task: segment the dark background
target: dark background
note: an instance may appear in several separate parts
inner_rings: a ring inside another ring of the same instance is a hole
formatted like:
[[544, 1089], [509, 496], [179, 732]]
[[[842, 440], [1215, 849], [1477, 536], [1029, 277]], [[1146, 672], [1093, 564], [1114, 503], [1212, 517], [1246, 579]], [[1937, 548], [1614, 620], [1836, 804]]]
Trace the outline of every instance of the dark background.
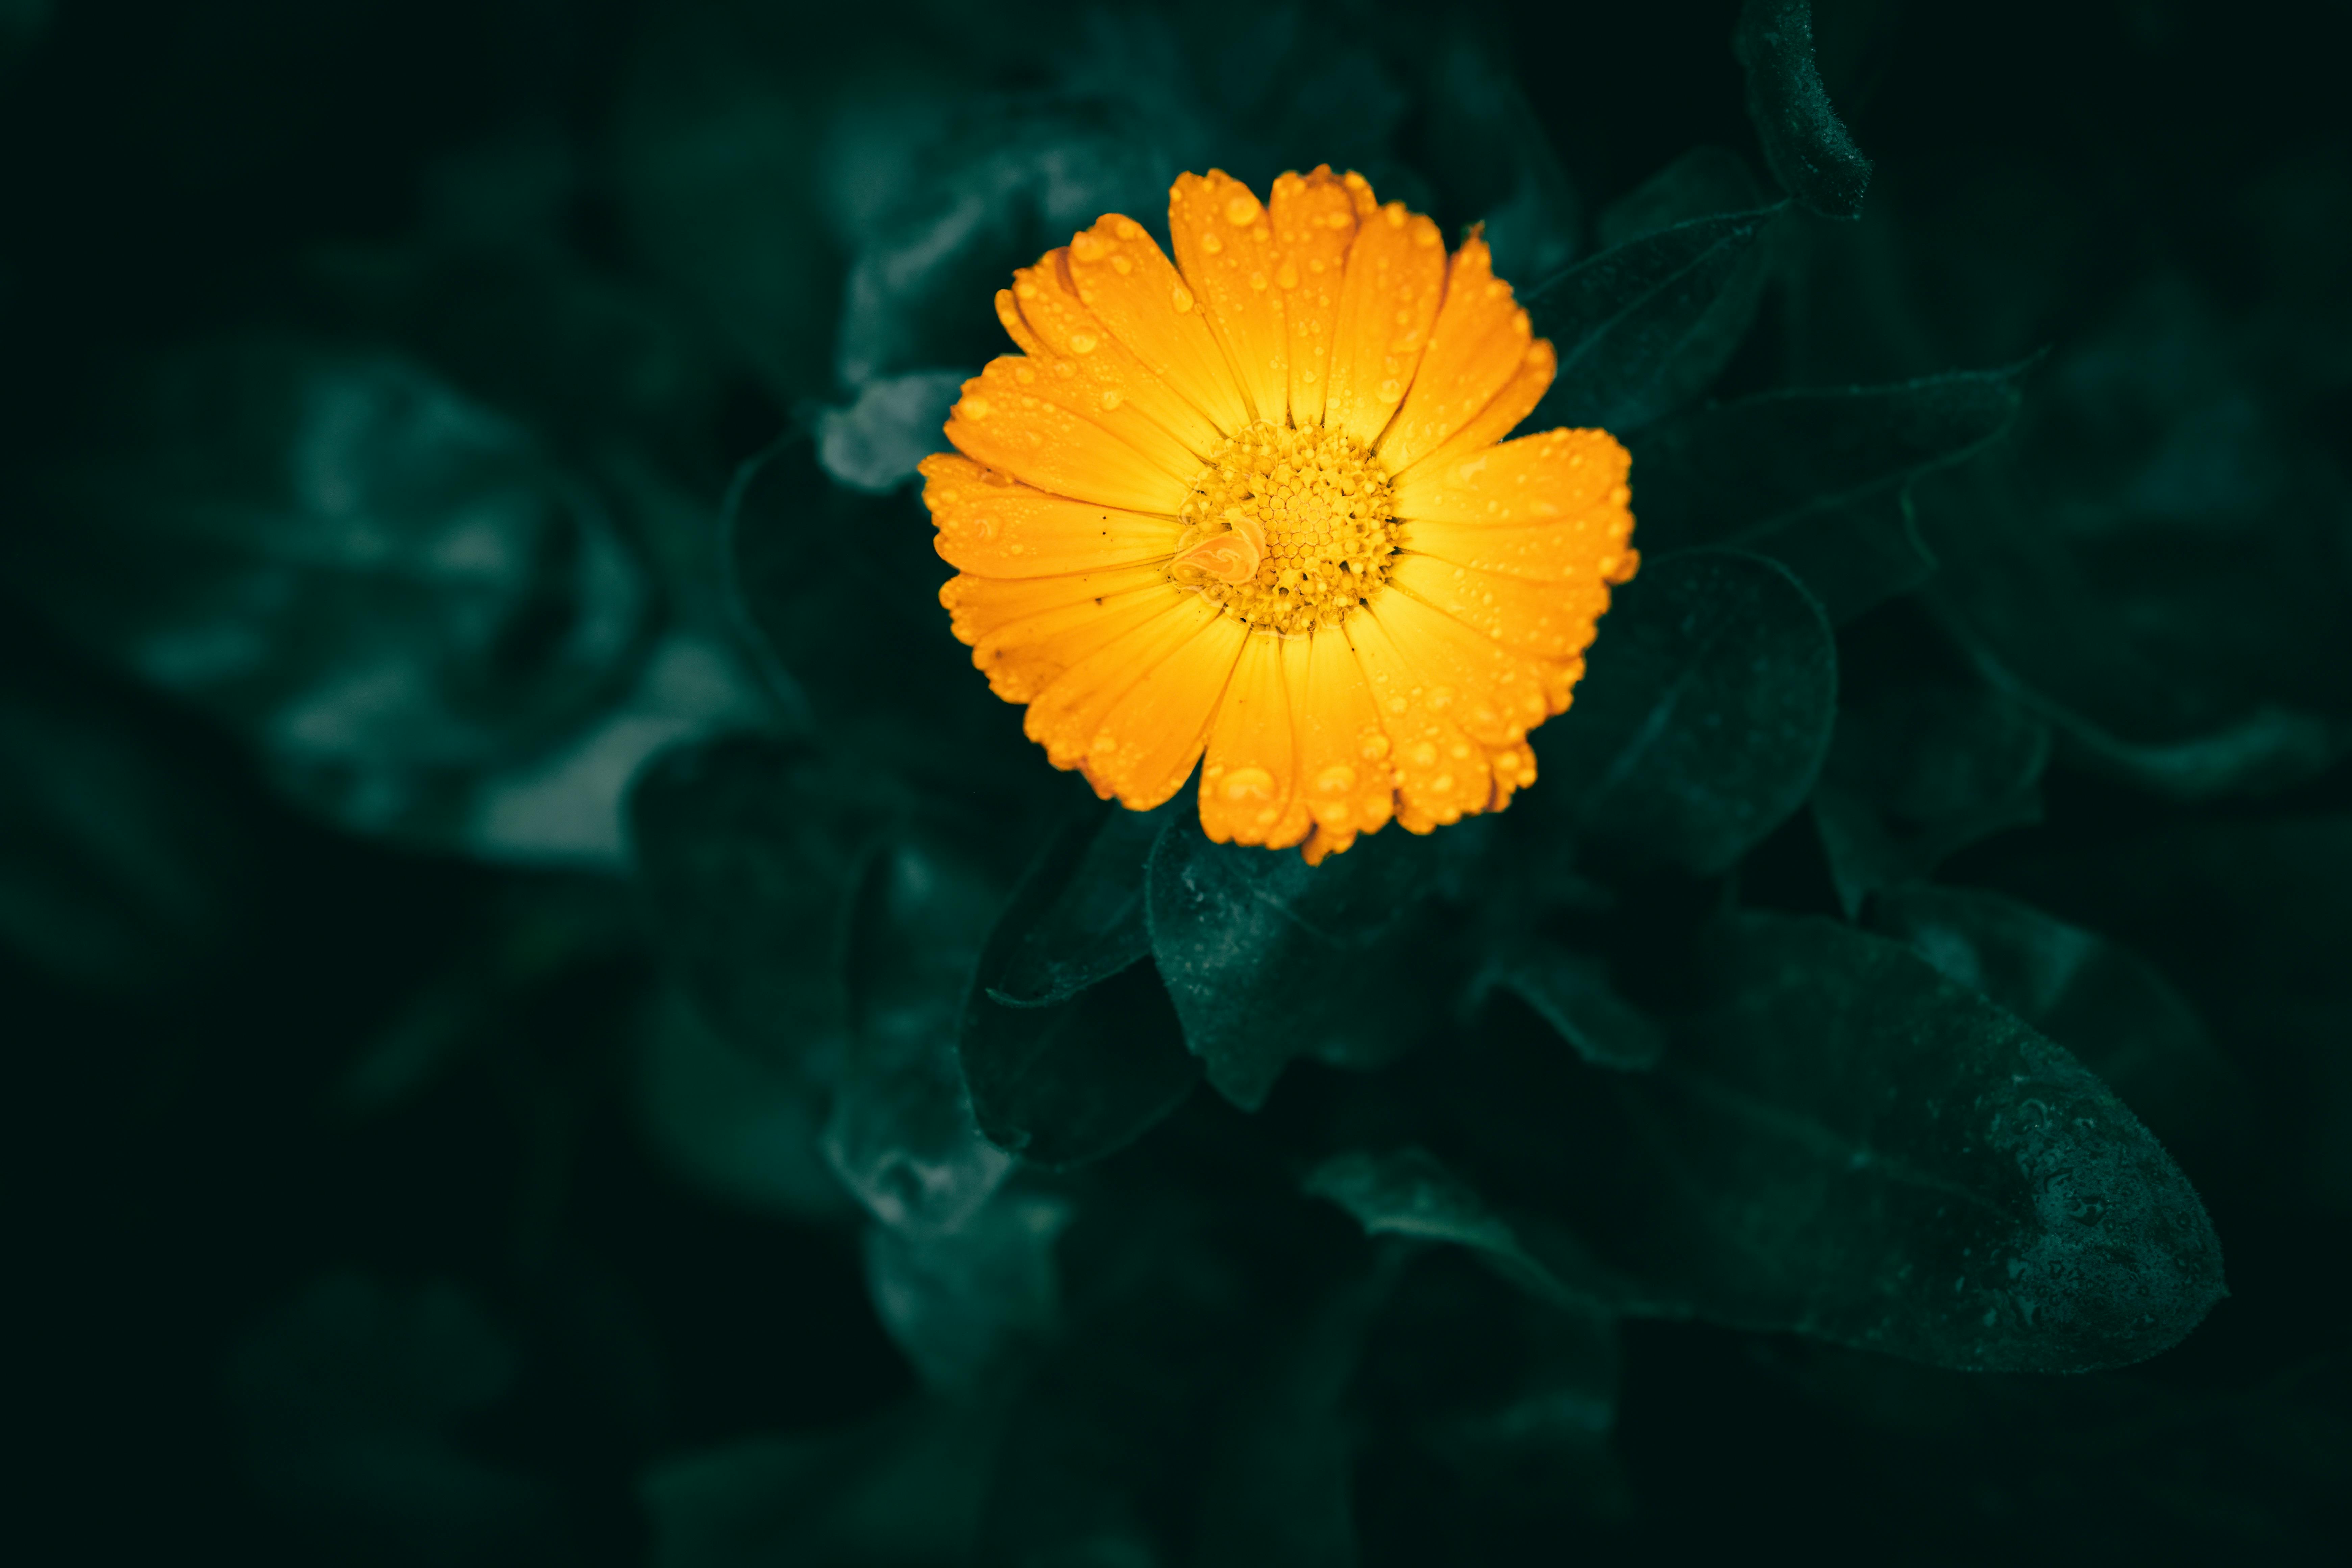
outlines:
[[[13, 1368], [21, 1561], [641, 1561], [649, 1546], [637, 1484], [649, 1464], [739, 1437], [843, 1423], [901, 1396], [913, 1378], [868, 1307], [853, 1226], [717, 1199], [653, 1153], [632, 1110], [632, 1038], [656, 969], [627, 882], [591, 853], [552, 866], [472, 843], [425, 809], [373, 832], [257, 758], [250, 727], [138, 679], [33, 569], [11, 566], [0, 630], [9, 826], [0, 829]], [[831, 358], [852, 247], [818, 223], [756, 309], [695, 268], [639, 169], [646, 102], [711, 90], [670, 59], [690, 26], [628, 0], [161, 5], [12, 5], [0, 84], [0, 443], [6, 534], [34, 540], [82, 526], [58, 475], [120, 479], [152, 436], [113, 390], [168, 349], [298, 327], [393, 342], [582, 463], [656, 470], [664, 505], [708, 520], [739, 464], [846, 395]], [[1819, 231], [1826, 284], [1776, 290], [1716, 394], [1903, 378], [2105, 342], [2157, 417], [2193, 430], [2177, 483], [2262, 488], [2287, 468], [2329, 493], [2352, 479], [2352, 141], [2335, 6], [2155, 0], [1949, 5], [1841, 0], [1818, 7], [1823, 79], [1877, 173], [1861, 225]], [[2149, 1375], [2188, 1399], [2227, 1396], [2226, 1434], [2166, 1440], [2019, 1463], [1992, 1423], [1866, 1420], [1807, 1384], [1782, 1342], [1682, 1324], [1633, 1327], [1617, 1438], [1632, 1508], [1507, 1560], [1711, 1561], [1767, 1551], [1825, 1562], [2166, 1561], [2180, 1551], [2315, 1562], [2337, 1551], [2349, 1422], [2342, 1365], [2352, 1095], [2340, 1057], [2255, 1072], [2259, 1118], [2322, 1153], [2292, 1170], [2259, 1131], [2220, 1152], [2179, 1152], [2224, 1239], [2232, 1296]], [[1306, 19], [1305, 39], [1367, 47], [1405, 83], [1426, 39], [1466, 36], [1514, 74], [1591, 219], [1693, 144], [1755, 153], [1727, 5], [1481, 6], [1457, 23], [1360, 6]], [[866, 81], [885, 107], [932, 92], [1041, 90], [1057, 81], [1083, 21], [1043, 9], [703, 5], [780, 86], [779, 205], [813, 214], [788, 165]], [[2051, 775], [2042, 824], [1969, 850], [1950, 879], [2008, 886], [2142, 943], [2237, 1055], [2250, 972], [2189, 914], [2076, 876], [2149, 833], [2352, 812], [2342, 763], [2278, 792], [2182, 803], [2081, 770]], [[285, 1460], [341, 1403], [462, 1413], [461, 1441], [402, 1445], [324, 1477]], [[1790, 909], [1831, 907], [1803, 818], [1759, 850], [1748, 891]], [[1408, 89], [1390, 142], [1401, 165], [1443, 163], [1432, 119]], [[995, 331], [977, 292], [922, 365], [967, 363]], [[2346, 904], [2324, 889], [2279, 919], [2340, 953]], [[2265, 605], [2217, 594], [2203, 634], [2226, 646]], [[335, 1350], [284, 1325], [352, 1291]], [[1483, 198], [1456, 180], [1437, 210], [1450, 232]], [[1198, 38], [1236, 23], [1213, 10], [1178, 22]], [[2311, 1030], [2345, 1051], [2343, 1002]], [[2195, 1523], [2168, 1522], [2164, 1496], [2196, 1498]], [[134, 533], [107, 569], [141, 570]], [[2277, 1393], [2315, 1366], [2320, 1393]]]

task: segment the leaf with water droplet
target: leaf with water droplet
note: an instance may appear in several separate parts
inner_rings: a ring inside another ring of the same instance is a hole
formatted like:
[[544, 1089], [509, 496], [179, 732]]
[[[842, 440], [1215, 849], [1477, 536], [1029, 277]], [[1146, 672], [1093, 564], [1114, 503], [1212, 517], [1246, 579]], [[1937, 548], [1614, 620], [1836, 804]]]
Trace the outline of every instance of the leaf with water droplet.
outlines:
[[2126, 1364], [2166, 1350], [2191, 1331], [2223, 1292], [2220, 1246], [2197, 1194], [2163, 1149], [2106, 1086], [2065, 1051], [2003, 1009], [1948, 981], [1907, 948], [1826, 920], [1746, 913], [1726, 919], [1707, 937], [1661, 1068], [1648, 1074], [1600, 1074], [1528, 1043], [1496, 1037], [1446, 1085], [1462, 1146], [1439, 1151], [1499, 1202], [1537, 1210], [1579, 1237], [1604, 1268], [1632, 1281], [1652, 1302], [1752, 1331], [1793, 1331], [1958, 1369], [2059, 1372]]
[[1530, 819], [1566, 826], [1604, 858], [1630, 866], [1673, 865], [1699, 876], [1725, 871], [1803, 802], [1817, 774], [1833, 726], [1837, 677], [1835, 643], [1817, 605], [1785, 570], [1762, 557], [1707, 550], [1653, 561], [1615, 595], [1571, 710], [1534, 734], [1542, 781], [1526, 798]]
[[1454, 962], [1429, 900], [1447, 854], [1477, 837], [1467, 824], [1450, 830], [1456, 842], [1443, 846], [1394, 830], [1367, 837], [1348, 852], [1310, 868], [1296, 854], [1210, 842], [1187, 806], [1187, 815], [1162, 833], [1150, 858], [1146, 898], [1154, 953], [1192, 1050], [1203, 1060], [1211, 1085], [1246, 1110], [1260, 1106], [1286, 1063], [1300, 1055], [1361, 1068], [1381, 1065], [1412, 1047], [1433, 1026]]
[[1811, 0], [1746, 0], [1733, 40], [1734, 51], [1746, 71], [1748, 110], [1773, 174], [1789, 192], [1811, 211], [1833, 218], [1858, 218], [1873, 169], [1872, 162], [1862, 154], [1827, 96], [1814, 56]]

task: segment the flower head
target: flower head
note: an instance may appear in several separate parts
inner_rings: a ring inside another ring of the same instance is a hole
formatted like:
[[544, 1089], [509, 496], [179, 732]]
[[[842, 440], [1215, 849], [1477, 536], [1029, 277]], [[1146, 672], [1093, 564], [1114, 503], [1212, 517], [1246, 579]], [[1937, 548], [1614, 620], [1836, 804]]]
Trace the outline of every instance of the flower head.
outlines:
[[998, 696], [1029, 707], [1024, 728], [1058, 767], [1081, 769], [1100, 795], [1145, 810], [1171, 797], [1203, 755], [1199, 814], [1211, 838], [1303, 849], [1311, 862], [1396, 819], [1416, 833], [1504, 805], [1536, 774], [1527, 732], [1567, 706], [1612, 584], [1633, 575], [1627, 453], [1604, 431], [1559, 430], [1504, 441], [1549, 387], [1556, 363], [1474, 233], [1449, 259], [1434, 223], [1327, 168], [1277, 178], [1269, 203], [1220, 172], [1181, 177], [1170, 194], [1173, 264], [1137, 221], [1109, 214], [998, 292], [997, 314], [1022, 353], [998, 359], [965, 385], [945, 430], [956, 449], [922, 464], [940, 553], [960, 570], [940, 596]]

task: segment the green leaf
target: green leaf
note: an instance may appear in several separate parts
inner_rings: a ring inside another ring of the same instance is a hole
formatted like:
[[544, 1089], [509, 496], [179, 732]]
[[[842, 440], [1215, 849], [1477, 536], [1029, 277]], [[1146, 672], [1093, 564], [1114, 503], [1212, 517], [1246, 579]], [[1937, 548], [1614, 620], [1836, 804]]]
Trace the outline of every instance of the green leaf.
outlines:
[[1014, 1008], [1002, 1005], [976, 987], [964, 1014], [959, 1052], [980, 1129], [997, 1146], [1033, 1163], [1060, 1170], [1089, 1163], [1127, 1146], [1181, 1105], [1202, 1077], [1202, 1062], [1187, 1051], [1182, 1029], [1155, 968], [1139, 963], [1066, 1001], [1042, 1007]]
[[[1211, 843], [1189, 814], [1162, 833], [1150, 860], [1147, 905], [1155, 956], [1192, 1051], [1203, 1060], [1211, 1085], [1245, 1110], [1259, 1108], [1286, 1063], [1307, 1055], [1338, 1065], [1377, 1067], [1410, 1048], [1432, 1028], [1441, 1008], [1440, 973], [1448, 973], [1446, 950], [1430, 926], [1425, 904], [1439, 858], [1450, 850], [1396, 830], [1373, 836], [1315, 868], [1294, 853]], [[1466, 841], [1475, 836], [1459, 825], [1450, 831]]]
[[651, 932], [701, 1016], [719, 1035], [758, 1060], [807, 1066], [823, 1079], [835, 1072], [848, 1026], [841, 976], [850, 899], [882, 834], [907, 808], [902, 795], [886, 783], [799, 743], [740, 735], [667, 752], [641, 775], [629, 802], [635, 858]]
[[886, 841], [865, 867], [852, 906], [843, 966], [850, 1031], [834, 1107], [823, 1137], [824, 1153], [843, 1180], [884, 1224], [925, 1235], [954, 1231], [973, 1215], [1010, 1172], [1012, 1158], [981, 1135], [957, 1056], [957, 1037], [981, 948], [1004, 892], [985, 866], [938, 832], [910, 826]]
[[1834, 721], [1837, 650], [1819, 607], [1787, 571], [1759, 557], [1709, 550], [1655, 560], [1622, 591], [1589, 658], [1591, 667], [1570, 711], [1534, 735], [1542, 780], [1528, 798], [1547, 821], [1562, 822], [1605, 856], [1633, 865], [1674, 865], [1698, 876], [1723, 872], [1802, 803], [1821, 765]]
[[1752, 914], [1727, 919], [1707, 942], [1695, 1010], [1674, 1023], [1667, 1062], [1654, 1074], [1602, 1076], [1531, 1058], [1510, 1060], [1486, 1080], [1464, 1074], [1464, 1163], [1485, 1187], [1562, 1222], [1653, 1300], [1748, 1330], [1792, 1331], [1961, 1370], [2081, 1371], [2139, 1361], [2179, 1342], [2223, 1293], [2220, 1247], [2198, 1197], [2162, 1148], [2091, 1071], [2009, 1013], [1948, 981], [1907, 948], [1824, 920]]
[[1489, 982], [1522, 999], [1588, 1062], [1596, 1066], [1639, 1071], [1655, 1066], [1664, 1051], [1664, 1037], [1652, 1022], [1613, 990], [1600, 962], [1538, 937], [1515, 947], [1493, 964]]
[[1143, 814], [1114, 807], [1088, 813], [1064, 825], [1039, 854], [992, 933], [982, 970], [982, 986], [992, 1000], [1011, 1007], [1039, 1007], [1058, 1005], [1150, 956], [1150, 938], [1145, 910], [1146, 868], [1152, 845], [1181, 808], [1175, 802]]
[[1924, 878], [1951, 854], [2000, 830], [2041, 819], [2040, 781], [2051, 751], [2050, 726], [2011, 697], [1988, 682], [1913, 618], [1880, 616], [1849, 630], [1842, 648], [1840, 711], [1832, 747], [1813, 799], [1814, 816], [1842, 905], [1852, 919], [1871, 892]]
[[1646, 236], [1581, 262], [1529, 290], [1525, 299], [1537, 335], [1550, 340], [1558, 353], [1558, 370], [1550, 390], [1527, 423], [1531, 429], [1559, 426], [1628, 430], [1669, 411], [1702, 391], [1727, 362], [1752, 319], [1760, 277], [1748, 264], [1779, 207], [1697, 218]]
[[2006, 430], [2021, 408], [2023, 365], [1994, 371], [1954, 373], [1883, 386], [1781, 391], [1691, 411], [1633, 437], [1638, 542], [1647, 555], [1700, 544], [1736, 546], [1770, 555], [1792, 570], [1839, 624], [1926, 581], [1935, 563], [1913, 532], [1907, 487], [1919, 476], [1968, 457]]
[[1451, 1244], [1466, 1249], [1500, 1276], [1550, 1306], [1590, 1311], [1615, 1300], [1622, 1291], [1616, 1283], [1603, 1279], [1572, 1245], [1559, 1237], [1542, 1258], [1523, 1243], [1513, 1225], [1490, 1209], [1475, 1189], [1424, 1150], [1411, 1147], [1382, 1155], [1355, 1152], [1335, 1156], [1311, 1170], [1302, 1184], [1306, 1192], [1341, 1206], [1371, 1236], [1393, 1236], [1415, 1241]]
[[1602, 247], [1614, 248], [1675, 226], [1719, 214], [1748, 211], [1765, 206], [1765, 195], [1742, 157], [1727, 148], [1703, 145], [1685, 153], [1634, 189], [1604, 208], [1598, 218], [1598, 237]]
[[2161, 1136], [2170, 1139], [2210, 1131], [2231, 1108], [2239, 1086], [2193, 1010], [2156, 968], [2129, 949], [2011, 899], [1990, 891], [1920, 885], [1881, 894], [1872, 906], [1872, 925], [1909, 945], [1947, 977], [1984, 995], [2074, 1053]]
[[1859, 217], [1873, 166], [1860, 152], [1828, 98], [1815, 60], [1811, 0], [1746, 0], [1733, 40], [1734, 52], [1746, 71], [1748, 110], [1774, 175], [1787, 190], [1811, 210], [1830, 218]]

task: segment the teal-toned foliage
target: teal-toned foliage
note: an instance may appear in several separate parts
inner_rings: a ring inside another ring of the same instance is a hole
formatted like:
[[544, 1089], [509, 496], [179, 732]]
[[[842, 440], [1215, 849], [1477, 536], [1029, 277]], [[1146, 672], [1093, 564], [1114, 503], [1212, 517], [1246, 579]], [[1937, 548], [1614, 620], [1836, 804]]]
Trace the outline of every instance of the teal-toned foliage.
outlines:
[[[62, 1522], [10, 1560], [858, 1568], [1462, 1568], [1520, 1563], [2335, 1563], [2352, 1536], [2352, 137], [2312, 6], [1725, 0], [1694, 7], [1171, 0], [1117, 6], [521, 0], [390, 6], [0, 3], [0, 947], [31, 1486]], [[1491, 247], [1559, 367], [1527, 429], [1603, 426], [1630, 449], [1638, 554], [1509, 808], [1415, 835], [1395, 823], [1323, 860], [1209, 840], [1190, 790], [1139, 814], [1055, 772], [950, 632], [918, 473], [963, 381], [1008, 350], [993, 293], [1106, 211], [1165, 235], [1170, 180], [1213, 166], [1256, 184], [1328, 161]]]

